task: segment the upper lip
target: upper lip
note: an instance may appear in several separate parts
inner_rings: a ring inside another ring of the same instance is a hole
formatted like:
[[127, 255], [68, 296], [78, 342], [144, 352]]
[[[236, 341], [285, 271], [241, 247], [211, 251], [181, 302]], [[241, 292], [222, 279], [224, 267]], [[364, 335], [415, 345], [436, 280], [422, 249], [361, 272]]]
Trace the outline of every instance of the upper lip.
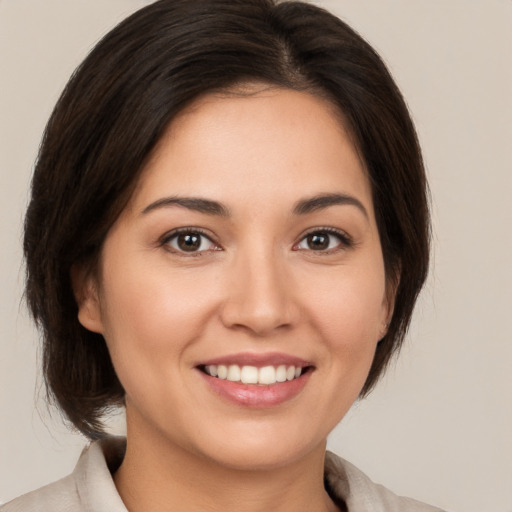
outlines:
[[283, 353], [276, 352], [266, 353], [246, 353], [240, 353], [221, 356], [200, 362], [197, 366], [220, 365], [226, 365], [253, 366], [257, 367], [285, 365], [299, 367], [305, 367], [312, 366], [311, 362], [295, 356]]

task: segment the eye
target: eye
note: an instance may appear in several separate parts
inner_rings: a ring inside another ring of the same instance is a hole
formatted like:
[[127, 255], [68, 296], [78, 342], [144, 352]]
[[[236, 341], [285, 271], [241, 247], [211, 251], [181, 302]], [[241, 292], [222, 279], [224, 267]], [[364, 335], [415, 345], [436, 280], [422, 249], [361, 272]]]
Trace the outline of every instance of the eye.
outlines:
[[328, 229], [320, 229], [310, 232], [304, 236], [296, 246], [296, 250], [306, 250], [320, 252], [326, 252], [338, 249], [350, 247], [352, 244], [351, 239], [344, 233], [340, 231], [332, 229]]
[[186, 253], [198, 253], [215, 250], [219, 250], [218, 245], [213, 242], [209, 237], [200, 231], [195, 229], [183, 229], [181, 230], [172, 232], [162, 240], [162, 244], [168, 247], [175, 252]]

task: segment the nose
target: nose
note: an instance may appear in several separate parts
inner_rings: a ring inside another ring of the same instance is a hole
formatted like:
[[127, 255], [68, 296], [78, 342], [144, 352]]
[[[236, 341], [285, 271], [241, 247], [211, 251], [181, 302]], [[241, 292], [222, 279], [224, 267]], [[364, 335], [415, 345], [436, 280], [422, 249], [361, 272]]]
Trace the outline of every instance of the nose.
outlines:
[[270, 252], [265, 254], [261, 253], [245, 257], [240, 255], [232, 265], [227, 283], [226, 298], [223, 304], [221, 315], [222, 322], [227, 328], [245, 330], [253, 336], [264, 337], [291, 328], [295, 325], [299, 317], [299, 309], [293, 293], [293, 280], [286, 270], [286, 264]]

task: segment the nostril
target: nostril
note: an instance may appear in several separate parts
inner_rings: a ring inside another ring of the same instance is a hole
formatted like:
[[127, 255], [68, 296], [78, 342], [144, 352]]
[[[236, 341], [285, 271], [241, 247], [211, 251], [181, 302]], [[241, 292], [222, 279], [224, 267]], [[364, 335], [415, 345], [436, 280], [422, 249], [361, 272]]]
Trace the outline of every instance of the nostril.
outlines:
[[250, 332], [254, 336], [266, 336], [276, 331], [282, 331], [291, 327], [295, 322], [287, 307], [274, 306], [268, 304], [257, 306], [254, 304], [238, 302], [225, 305], [221, 315], [221, 320], [227, 328]]

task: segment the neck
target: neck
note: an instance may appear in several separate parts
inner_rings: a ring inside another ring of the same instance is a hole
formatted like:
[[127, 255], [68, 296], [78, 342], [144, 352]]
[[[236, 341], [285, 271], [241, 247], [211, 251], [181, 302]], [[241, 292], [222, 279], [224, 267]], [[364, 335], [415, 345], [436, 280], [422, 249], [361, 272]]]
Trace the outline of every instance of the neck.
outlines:
[[252, 512], [281, 512], [293, 510], [297, 512], [333, 512], [338, 510], [326, 492], [323, 483], [323, 470], [325, 451], [325, 443], [317, 447], [299, 460], [280, 467], [251, 470], [231, 468], [185, 450], [163, 438], [140, 436], [128, 429], [127, 451], [122, 464], [114, 476], [116, 486], [128, 510], [135, 512], [147, 510], [158, 512], [173, 510], [190, 510]]

